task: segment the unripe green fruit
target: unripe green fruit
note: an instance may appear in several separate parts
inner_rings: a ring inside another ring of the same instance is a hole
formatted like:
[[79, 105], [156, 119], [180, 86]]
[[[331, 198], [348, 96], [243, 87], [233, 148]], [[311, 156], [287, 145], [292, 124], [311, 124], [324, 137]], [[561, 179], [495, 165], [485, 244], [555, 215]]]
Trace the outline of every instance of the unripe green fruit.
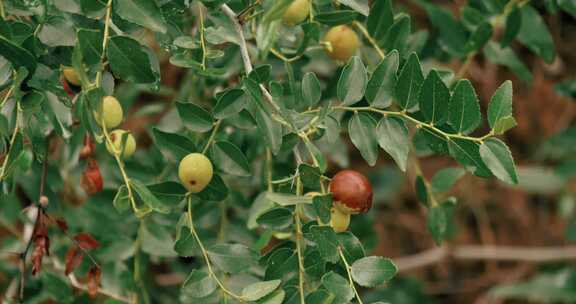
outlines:
[[179, 164], [178, 173], [181, 183], [192, 193], [197, 193], [202, 191], [210, 182], [213, 176], [213, 167], [211, 162], [204, 154], [198, 153], [191, 153], [182, 159]]
[[[114, 154], [119, 153], [123, 158], [127, 158], [131, 157], [134, 153], [136, 149], [136, 142], [133, 135], [129, 132], [125, 130], [119, 129], [111, 132], [109, 136], [112, 142], [113, 146], [106, 142], [106, 147], [109, 153]], [[124, 136], [126, 138], [123, 146], [122, 144]]]
[[343, 25], [339, 25], [331, 28], [324, 37], [324, 42], [330, 42], [331, 48], [327, 49], [327, 53], [332, 59], [345, 62], [352, 56], [355, 54], [360, 45], [359, 38], [353, 30], [347, 26]]
[[63, 67], [62, 70], [63, 75], [66, 81], [71, 84], [76, 86], [80, 86], [81, 84], [81, 82], [75, 70], [71, 67]]
[[94, 114], [95, 119], [98, 124], [102, 126], [102, 119], [104, 120], [105, 128], [109, 129], [117, 127], [122, 122], [123, 118], [123, 110], [121, 105], [115, 97], [111, 96], [105, 96], [102, 100], [101, 111], [95, 111]]
[[293, 26], [304, 21], [308, 17], [310, 10], [310, 4], [309, 0], [294, 0], [286, 10], [284, 14], [282, 19], [284, 24], [289, 26]]
[[347, 230], [350, 223], [350, 214], [343, 213], [339, 211], [339, 209], [333, 207], [332, 209], [331, 207], [331, 214], [330, 225], [333, 229], [334, 231], [338, 233], [343, 232]]

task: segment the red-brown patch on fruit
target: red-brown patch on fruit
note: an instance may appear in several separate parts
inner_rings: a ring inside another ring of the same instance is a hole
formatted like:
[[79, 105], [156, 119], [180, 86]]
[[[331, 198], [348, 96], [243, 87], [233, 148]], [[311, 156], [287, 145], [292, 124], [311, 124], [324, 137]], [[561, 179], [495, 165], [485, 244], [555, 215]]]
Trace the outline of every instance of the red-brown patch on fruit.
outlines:
[[372, 207], [373, 193], [372, 185], [367, 177], [357, 171], [351, 170], [344, 170], [337, 173], [332, 179], [330, 185], [330, 191], [332, 192], [335, 205], [341, 212], [351, 214], [367, 212]]

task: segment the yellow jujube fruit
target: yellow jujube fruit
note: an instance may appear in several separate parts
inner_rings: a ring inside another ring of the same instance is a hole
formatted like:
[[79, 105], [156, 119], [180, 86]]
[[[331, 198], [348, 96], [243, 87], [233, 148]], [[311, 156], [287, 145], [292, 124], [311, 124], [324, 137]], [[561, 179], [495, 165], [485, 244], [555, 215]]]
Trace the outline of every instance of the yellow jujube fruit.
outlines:
[[101, 111], [95, 111], [94, 114], [95, 119], [98, 124], [102, 126], [102, 118], [104, 121], [106, 129], [116, 128], [122, 122], [123, 118], [123, 110], [121, 105], [117, 99], [113, 96], [105, 96], [102, 100]]
[[71, 67], [63, 67], [62, 69], [62, 73], [66, 81], [71, 84], [76, 86], [80, 86], [81, 84], [81, 82], [75, 70]]
[[[106, 147], [109, 153], [113, 154], [118, 153], [124, 158], [128, 158], [132, 156], [136, 149], [136, 142], [134, 136], [129, 132], [125, 130], [119, 129], [111, 132], [109, 135], [113, 145], [113, 147], [106, 141]], [[123, 147], [122, 144], [125, 136], [126, 137]]]
[[190, 153], [179, 162], [178, 175], [181, 182], [188, 191], [192, 193], [197, 193], [202, 191], [210, 182], [213, 176], [213, 167], [211, 161], [204, 154], [198, 153]]
[[332, 209], [331, 207], [331, 214], [330, 225], [333, 229], [334, 231], [338, 233], [343, 232], [347, 230], [350, 223], [350, 214], [343, 213], [339, 211], [339, 209], [333, 207]]
[[293, 26], [303, 21], [308, 17], [310, 10], [310, 0], [294, 0], [288, 7], [284, 13], [282, 19], [283, 23], [289, 26]]
[[340, 25], [331, 28], [324, 37], [324, 41], [330, 43], [331, 47], [326, 49], [328, 54], [332, 59], [344, 62], [349, 60], [348, 59], [355, 54], [360, 45], [359, 39], [356, 33], [352, 29], [345, 25]]

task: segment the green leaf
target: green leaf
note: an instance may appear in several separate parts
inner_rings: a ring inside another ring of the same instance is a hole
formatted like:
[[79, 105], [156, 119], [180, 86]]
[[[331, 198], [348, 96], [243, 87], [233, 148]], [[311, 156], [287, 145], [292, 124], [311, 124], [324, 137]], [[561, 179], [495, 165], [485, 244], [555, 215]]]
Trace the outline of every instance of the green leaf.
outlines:
[[572, 17], [576, 18], [576, 4], [574, 1], [570, 0], [557, 0], [558, 4], [559, 7], [566, 12], [571, 15], [572, 15]]
[[267, 192], [266, 197], [267, 199], [276, 203], [282, 206], [291, 206], [299, 204], [312, 204], [312, 197], [308, 196], [302, 196], [286, 193]]
[[401, 108], [406, 110], [410, 110], [418, 104], [418, 99], [421, 86], [424, 80], [424, 78], [418, 57], [416, 53], [412, 53], [403, 67], [398, 78], [395, 89], [395, 97]]
[[305, 303], [316, 304], [332, 304], [334, 301], [336, 297], [335, 295], [323, 289], [316, 289], [316, 290], [308, 294], [305, 299]]
[[378, 124], [376, 134], [379, 146], [392, 157], [402, 172], [406, 172], [406, 166], [411, 144], [408, 129], [405, 123], [402, 119], [393, 117], [388, 117], [384, 116]]
[[514, 117], [510, 116], [506, 116], [499, 119], [495, 124], [492, 130], [495, 135], [500, 135], [502, 134], [518, 125]]
[[528, 22], [522, 22], [520, 30], [517, 37], [519, 41], [537, 55], [541, 57], [546, 63], [551, 64], [554, 60], [556, 56], [556, 52], [553, 39], [543, 19], [535, 8], [529, 5], [524, 5], [521, 9], [522, 15], [522, 19]]
[[511, 152], [504, 142], [496, 138], [491, 138], [483, 142], [483, 143], [480, 147], [480, 155], [490, 170], [496, 177], [505, 182], [511, 184], [518, 184], [518, 178]]
[[338, 240], [336, 234], [332, 228], [328, 226], [312, 226], [310, 229], [311, 237], [315, 242], [322, 258], [328, 262], [335, 263], [339, 260], [338, 248]]
[[365, 113], [355, 113], [349, 123], [349, 135], [351, 140], [354, 145], [360, 152], [362, 156], [370, 166], [375, 166], [378, 156], [378, 147], [375, 130], [376, 130], [376, 123], [372, 117]]
[[472, 34], [466, 43], [465, 48], [466, 52], [470, 54], [470, 53], [475, 52], [483, 48], [490, 39], [492, 37], [493, 31], [492, 25], [488, 22], [484, 22], [480, 24]]
[[274, 1], [272, 5], [265, 11], [263, 18], [263, 23], [269, 23], [276, 20], [280, 19], [283, 15], [286, 10], [292, 2], [292, 0], [280, 0], [278, 1]]
[[512, 94], [513, 94], [512, 83], [510, 80], [507, 80], [496, 90], [491, 99], [488, 108], [488, 119], [489, 125], [493, 130], [497, 123], [502, 119], [508, 117], [512, 115], [512, 101], [513, 103]]
[[324, 24], [331, 26], [335, 26], [338, 25], [351, 23], [353, 21], [357, 18], [359, 14], [352, 10], [331, 10], [333, 11], [321, 12], [314, 16], [315, 21]]
[[492, 175], [490, 171], [484, 162], [479, 152], [479, 144], [475, 142], [469, 140], [459, 139], [452, 139], [448, 141], [448, 146], [450, 155], [455, 159], [469, 171], [474, 174], [480, 177], [491, 177]]
[[192, 103], [188, 102], [177, 102], [176, 106], [179, 115], [185, 127], [192, 131], [197, 132], [206, 132], [212, 129], [214, 122], [212, 115], [207, 111], [200, 107]]
[[158, 183], [155, 184], [147, 185], [147, 187], [159, 200], [172, 207], [176, 207], [180, 202], [184, 200], [187, 190], [183, 187], [181, 183], [170, 181], [167, 181]]
[[102, 53], [102, 44], [103, 36], [102, 32], [98, 30], [86, 29], [78, 29], [77, 33], [78, 41], [78, 45], [82, 54], [82, 57], [85, 62], [89, 64], [95, 64], [99, 63]]
[[326, 262], [321, 258], [320, 253], [316, 250], [309, 247], [305, 252], [303, 264], [304, 264], [305, 273], [315, 279], [320, 279], [322, 275], [324, 275], [326, 271]]
[[441, 125], [445, 123], [447, 119], [450, 100], [450, 93], [448, 88], [444, 83], [436, 70], [431, 70], [421, 86], [419, 102], [420, 109], [426, 119], [426, 122], [432, 123], [434, 125]]
[[134, 39], [124, 36], [115, 36], [110, 38], [109, 39], [109, 45], [107, 53], [108, 60], [113, 73], [117, 78], [136, 83], [154, 83], [159, 80], [159, 76], [154, 72], [148, 51]]
[[505, 30], [500, 44], [502, 48], [509, 46], [512, 41], [516, 38], [520, 30], [522, 23], [522, 14], [521, 10], [516, 6], [508, 15], [506, 19]]
[[155, 32], [165, 33], [167, 30], [167, 25], [161, 10], [157, 5], [155, 0], [114, 0], [113, 6], [115, 13], [126, 20], [145, 27]]
[[214, 117], [218, 119], [222, 119], [230, 117], [238, 113], [243, 110], [246, 106], [247, 98], [243, 89], [231, 89], [219, 96], [217, 103], [213, 110]]
[[379, 0], [374, 3], [371, 7], [369, 13], [367, 21], [367, 29], [368, 31], [375, 41], [379, 42], [383, 40], [388, 30], [392, 26], [394, 19], [394, 15], [392, 5], [392, 1], [388, 0]]
[[213, 293], [218, 287], [216, 282], [212, 276], [201, 270], [193, 269], [188, 276], [182, 285], [181, 292], [191, 297], [197, 298], [201, 298], [206, 297]]
[[146, 221], [142, 227], [139, 232], [141, 243], [141, 248], [143, 252], [154, 256], [171, 258], [169, 257], [176, 257], [177, 255], [173, 248], [173, 240], [171, 234], [171, 230], [168, 230], [167, 227], [163, 226], [152, 221]]
[[254, 251], [242, 244], [215, 244], [208, 249], [208, 255], [213, 263], [224, 272], [233, 274], [241, 272], [256, 264], [258, 254]]
[[27, 50], [9, 40], [0, 34], [0, 55], [12, 63], [13, 67], [16, 69], [20, 67], [24, 67], [31, 73], [35, 70], [37, 63], [36, 58]]
[[435, 4], [424, 2], [420, 2], [428, 14], [432, 24], [439, 29], [440, 35], [439, 44], [450, 54], [456, 57], [462, 57], [464, 54], [464, 48], [466, 41], [466, 34], [461, 23], [457, 21], [452, 13]]
[[211, 148], [211, 157], [218, 168], [227, 173], [232, 175], [241, 176], [251, 176], [251, 170], [250, 165], [243, 152], [237, 147], [233, 144], [227, 141], [218, 141], [213, 144]]
[[[366, 88], [365, 97], [373, 107], [380, 108], [385, 108], [390, 106], [393, 102], [394, 88], [396, 86], [397, 78], [396, 74], [399, 66], [399, 55], [397, 50], [394, 50], [389, 53], [385, 57], [376, 68], [372, 74]], [[379, 1], [376, 3], [384, 2], [388, 2], [387, 0], [385, 1]]]
[[273, 292], [277, 288], [279, 287], [282, 281], [280, 280], [272, 280], [270, 281], [264, 281], [251, 284], [243, 288], [241, 295], [242, 299], [248, 301], [256, 301]]
[[385, 283], [394, 277], [397, 272], [397, 268], [390, 259], [376, 256], [361, 258], [352, 264], [352, 276], [355, 282], [362, 286], [371, 287]]
[[426, 181], [423, 176], [419, 175], [418, 175], [415, 180], [415, 184], [416, 194], [419, 202], [425, 206], [429, 206], [430, 200], [428, 188], [426, 184]]
[[350, 232], [346, 231], [348, 232], [338, 233], [337, 236], [340, 247], [345, 257], [351, 263], [366, 256], [365, 251], [363, 246], [359, 239]]
[[278, 122], [274, 120], [269, 113], [259, 107], [256, 106], [252, 114], [256, 122], [258, 129], [263, 137], [265, 142], [275, 155], [280, 149], [282, 144], [282, 126]]
[[327, 194], [325, 195], [318, 195], [313, 197], [313, 203], [314, 209], [321, 223], [325, 223], [326, 224], [330, 223], [331, 213], [331, 209], [333, 200], [331, 194]]
[[367, 81], [367, 71], [361, 59], [357, 56], [353, 56], [342, 70], [337, 86], [337, 97], [342, 101], [342, 105], [351, 105], [359, 101], [363, 98], [366, 89]]
[[266, 263], [265, 280], [276, 279], [280, 279], [289, 274], [297, 271], [298, 267], [298, 258], [297, 254], [293, 249], [284, 247], [274, 251]]
[[349, 283], [345, 278], [338, 274], [332, 271], [330, 271], [323, 276], [321, 280], [322, 284], [329, 292], [333, 294], [344, 303], [348, 303], [354, 297], [354, 293]]
[[210, 201], [221, 201], [225, 200], [228, 196], [228, 192], [229, 192], [228, 188], [222, 179], [219, 175], [214, 175], [212, 179], [205, 189], [198, 194], [199, 197], [205, 200]]
[[382, 43], [382, 45], [387, 51], [391, 51], [395, 49], [399, 51], [403, 58], [405, 57], [404, 52], [407, 48], [407, 41], [410, 35], [411, 31], [411, 21], [410, 16], [404, 15], [397, 18], [394, 23], [387, 32]]
[[310, 107], [315, 107], [320, 100], [322, 95], [320, 83], [315, 74], [310, 71], [303, 76], [301, 88], [302, 92], [301, 91], [303, 102]]
[[261, 299], [256, 303], [261, 304], [282, 304], [285, 298], [286, 294], [285, 290], [279, 289]]
[[321, 180], [322, 175], [320, 169], [317, 167], [309, 165], [305, 163], [303, 163], [298, 166], [298, 173], [302, 182], [305, 187], [314, 188], [319, 188]]
[[121, 185], [118, 189], [113, 201], [113, 205], [115, 208], [119, 213], [123, 213], [128, 210], [130, 209], [130, 201], [127, 189], [125, 185]]
[[280, 230], [288, 227], [292, 224], [293, 220], [293, 216], [292, 211], [286, 208], [275, 208], [265, 212], [259, 216], [256, 220], [258, 224], [266, 228]]
[[135, 179], [130, 179], [130, 185], [137, 194], [142, 201], [153, 210], [162, 213], [169, 213], [171, 209], [161, 201], [143, 184], [139, 181]]
[[172, 133], [164, 132], [156, 128], [153, 128], [153, 133], [156, 145], [162, 152], [167, 151], [167, 157], [175, 161], [178, 161], [183, 158], [190, 153], [196, 152], [197, 148], [191, 140], [184, 136]]
[[453, 213], [456, 202], [454, 198], [449, 198], [449, 199], [437, 205], [430, 208], [427, 217], [427, 228], [434, 240], [437, 245], [440, 245], [444, 240], [453, 235], [454, 224], [453, 219]]
[[367, 1], [363, 0], [338, 0], [338, 2], [351, 8], [363, 15], [368, 17], [369, 13], [369, 4]]
[[76, 40], [74, 28], [72, 23], [67, 21], [65, 18], [57, 16], [52, 16], [44, 23], [37, 34], [38, 39], [44, 44], [51, 47], [65, 46], [70, 47], [76, 45]]
[[464, 134], [469, 134], [477, 128], [481, 122], [481, 116], [479, 102], [474, 88], [468, 79], [459, 80], [456, 85], [450, 102], [449, 111], [449, 122], [456, 132]]
[[264, 64], [266, 65], [261, 65], [256, 67], [249, 73], [248, 77], [258, 84], [264, 83], [270, 81], [271, 67], [269, 64]]
[[489, 41], [485, 47], [483, 51], [488, 60], [496, 64], [499, 64], [507, 67], [513, 71], [519, 78], [526, 82], [532, 82], [532, 75], [530, 71], [526, 66], [517, 56], [511, 48], [502, 48], [495, 42]]
[[465, 175], [465, 170], [458, 168], [443, 168], [434, 175], [431, 182], [431, 186], [434, 192], [438, 193], [442, 193], [448, 191], [459, 179]]

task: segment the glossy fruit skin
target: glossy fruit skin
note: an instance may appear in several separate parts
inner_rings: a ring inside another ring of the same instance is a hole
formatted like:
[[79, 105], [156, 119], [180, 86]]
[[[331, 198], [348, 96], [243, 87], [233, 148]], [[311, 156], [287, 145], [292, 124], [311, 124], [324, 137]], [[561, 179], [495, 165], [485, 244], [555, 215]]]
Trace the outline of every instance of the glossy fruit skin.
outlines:
[[122, 122], [123, 118], [123, 110], [121, 105], [117, 99], [113, 96], [105, 96], [102, 101], [101, 111], [95, 111], [94, 115], [96, 122], [100, 125], [102, 125], [102, 117], [103, 117], [106, 128], [109, 129], [117, 127]]
[[345, 25], [340, 25], [331, 28], [326, 34], [324, 38], [324, 42], [329, 42], [331, 45], [331, 49], [327, 49], [328, 56], [335, 60], [346, 62], [351, 57], [355, 54], [360, 45], [359, 39], [356, 33], [349, 27]]
[[357, 171], [351, 170], [344, 170], [337, 173], [332, 179], [330, 183], [330, 190], [333, 195], [334, 206], [339, 209], [342, 213], [351, 214], [365, 213], [372, 207], [373, 193], [372, 185], [367, 177]]
[[76, 86], [80, 86], [81, 84], [81, 82], [75, 70], [71, 67], [63, 67], [62, 69], [62, 73], [66, 81], [71, 84]]
[[211, 161], [204, 154], [198, 153], [190, 153], [179, 162], [178, 175], [182, 184], [191, 193], [197, 193], [202, 191], [210, 182], [213, 176], [213, 167]]
[[[113, 154], [117, 153], [121, 153], [121, 155], [124, 159], [131, 157], [134, 153], [136, 149], [136, 142], [134, 136], [128, 131], [122, 129], [118, 129], [111, 132], [109, 135], [113, 145], [114, 149], [112, 147], [107, 141], [106, 143], [106, 147], [109, 153]], [[122, 142], [124, 136], [126, 137], [124, 146], [122, 148]]]
[[310, 0], [294, 0], [288, 7], [285, 12], [282, 18], [283, 23], [289, 26], [293, 26], [304, 21], [308, 17], [310, 10]]
[[350, 222], [350, 214], [345, 213], [341, 212], [338, 208], [333, 207], [332, 209], [331, 207], [331, 214], [330, 225], [336, 233], [344, 232], [348, 229]]
[[96, 160], [90, 159], [87, 164], [86, 168], [82, 176], [81, 181], [81, 185], [87, 194], [91, 195], [102, 191], [103, 187], [103, 181], [99, 166]]

